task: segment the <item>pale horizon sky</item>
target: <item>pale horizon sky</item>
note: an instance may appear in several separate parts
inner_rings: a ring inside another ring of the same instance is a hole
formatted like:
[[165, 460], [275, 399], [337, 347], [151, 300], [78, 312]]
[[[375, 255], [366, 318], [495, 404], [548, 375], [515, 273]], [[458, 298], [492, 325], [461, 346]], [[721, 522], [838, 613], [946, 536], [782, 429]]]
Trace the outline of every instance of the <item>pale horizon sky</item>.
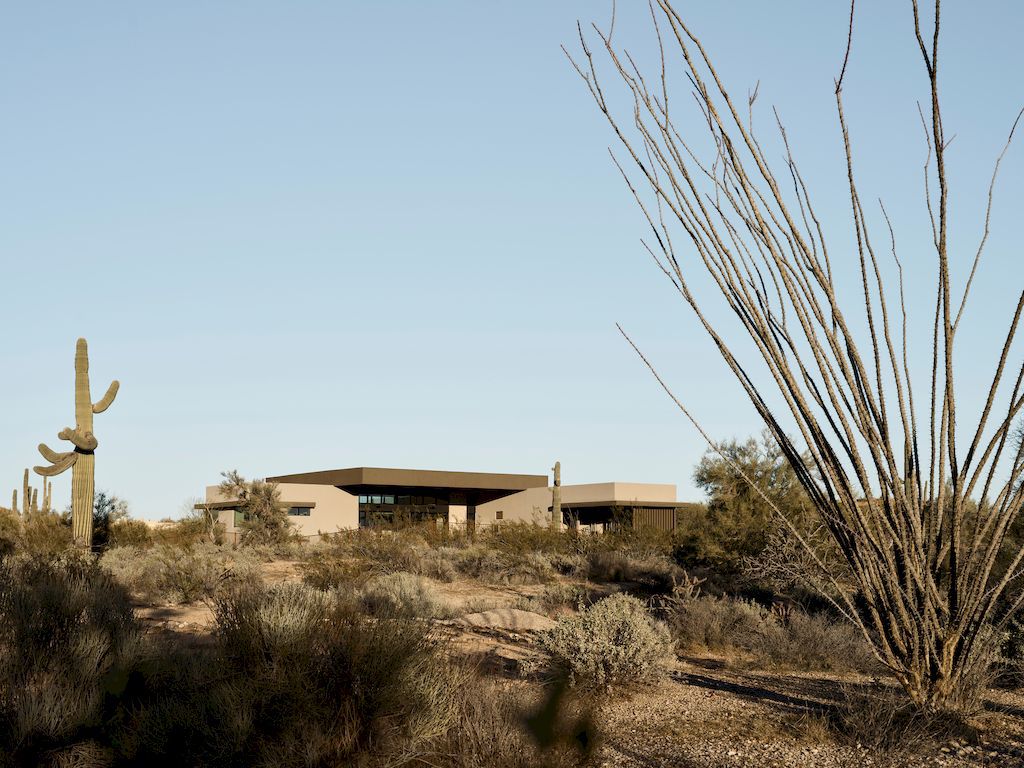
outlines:
[[[90, 341], [94, 400], [118, 377], [122, 390], [110, 411], [96, 417], [97, 487], [127, 500], [138, 518], [173, 516], [230, 468], [252, 477], [361, 465], [540, 474], [561, 459], [564, 483], [619, 481], [676, 483], [680, 500], [700, 499], [691, 474], [706, 447], [614, 328], [621, 321], [714, 437], [744, 439], [762, 428], [703, 331], [640, 246], [646, 227], [606, 152], [614, 138], [559, 48], [575, 48], [576, 19], [607, 26], [612, 2], [529, 0], [511, 5], [471, 2], [182, 2], [163, 4], [38, 2], [8, 5], [2, 14], [0, 232], [5, 321], [0, 332], [6, 372], [0, 380], [0, 504], [19, 488], [24, 467], [42, 463], [35, 446], [73, 423], [73, 356], [77, 336]], [[836, 259], [853, 258], [841, 147], [831, 90], [847, 35], [844, 2], [678, 2], [738, 95], [760, 83], [759, 122], [770, 135], [772, 106], [778, 107], [828, 227]], [[864, 200], [885, 199], [907, 265], [923, 277], [912, 285], [912, 348], [923, 354], [930, 343], [927, 283], [933, 273], [920, 176], [925, 151], [915, 101], [927, 97], [907, 3], [861, 0], [846, 85], [846, 102]], [[1024, 99], [1018, 54], [1023, 9], [1009, 0], [947, 7], [943, 31], [942, 84], [952, 183], [952, 239], [960, 282], [979, 238], [990, 168]], [[1022, 147], [1014, 146], [1003, 163], [988, 253], [961, 336], [964, 409], [975, 412], [1023, 273], [1015, 232], [1022, 198]], [[653, 50], [646, 3], [619, 0], [615, 38], [649, 64]], [[69, 474], [56, 478], [54, 500], [62, 509], [71, 495]]]

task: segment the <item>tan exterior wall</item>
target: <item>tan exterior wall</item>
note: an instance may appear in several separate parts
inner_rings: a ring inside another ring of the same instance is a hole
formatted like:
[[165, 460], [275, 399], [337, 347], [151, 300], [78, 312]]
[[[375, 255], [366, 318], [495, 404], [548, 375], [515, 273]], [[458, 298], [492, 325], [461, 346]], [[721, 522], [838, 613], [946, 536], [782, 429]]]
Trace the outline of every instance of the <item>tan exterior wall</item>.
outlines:
[[503, 512], [502, 520], [530, 523], [546, 524], [550, 518], [548, 510], [552, 503], [552, 493], [550, 488], [541, 487], [525, 490], [485, 504], [477, 505], [476, 510], [476, 526], [485, 527], [493, 524], [496, 520], [496, 514], [499, 510]]
[[[319, 533], [331, 533], [341, 529], [353, 529], [358, 527], [358, 498], [333, 486], [306, 484], [278, 484], [282, 502], [315, 502], [309, 516], [293, 516], [289, 518], [300, 535], [316, 540]], [[224, 510], [219, 513], [219, 520], [224, 523], [229, 540], [239, 532], [234, 525], [234, 515], [232, 510]], [[206, 490], [206, 502], [217, 502], [229, 500], [221, 494], [218, 486], [208, 486]]]
[[[358, 497], [330, 485], [287, 483], [278, 483], [282, 502], [315, 502], [309, 517], [294, 516], [290, 518], [299, 533], [314, 541], [319, 534], [358, 528]], [[502, 511], [502, 522], [549, 524], [552, 501], [552, 488], [538, 487], [518, 492], [497, 500], [476, 506], [476, 526], [483, 528], [497, 522], [497, 512]], [[562, 486], [562, 502], [566, 505], [591, 502], [631, 502], [635, 501], [672, 502], [676, 501], [676, 486], [669, 484], [648, 484], [611, 482]], [[232, 510], [221, 510], [217, 517], [224, 525], [229, 541], [236, 539], [240, 531], [234, 527], [234, 514]], [[449, 523], [456, 526], [466, 525], [467, 508], [462, 505], [449, 505]], [[219, 485], [206, 487], [206, 502], [229, 501], [220, 494]]]
[[642, 501], [661, 502], [676, 502], [676, 486], [672, 484], [654, 484], [610, 482], [600, 483], [568, 485], [562, 487], [562, 504], [605, 501], [624, 502]]

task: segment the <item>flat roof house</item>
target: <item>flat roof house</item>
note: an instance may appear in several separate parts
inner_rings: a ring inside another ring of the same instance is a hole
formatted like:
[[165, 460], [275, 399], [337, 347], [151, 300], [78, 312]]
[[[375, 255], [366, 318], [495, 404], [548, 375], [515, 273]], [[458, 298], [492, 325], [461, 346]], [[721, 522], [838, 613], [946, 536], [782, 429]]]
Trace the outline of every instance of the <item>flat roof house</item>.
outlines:
[[[435, 521], [440, 525], [479, 527], [506, 521], [548, 523], [552, 504], [552, 490], [546, 475], [463, 472], [365, 467], [348, 468], [268, 477], [267, 481], [276, 483], [299, 533], [313, 539], [324, 533], [403, 521]], [[688, 506], [675, 501], [676, 487], [670, 484], [609, 483], [560, 485], [564, 525], [575, 524], [601, 530], [618, 523], [651, 525], [674, 529], [678, 507]], [[217, 511], [230, 539], [239, 536], [242, 522], [236, 499], [223, 498], [218, 485], [206, 487], [206, 502], [197, 506]]]

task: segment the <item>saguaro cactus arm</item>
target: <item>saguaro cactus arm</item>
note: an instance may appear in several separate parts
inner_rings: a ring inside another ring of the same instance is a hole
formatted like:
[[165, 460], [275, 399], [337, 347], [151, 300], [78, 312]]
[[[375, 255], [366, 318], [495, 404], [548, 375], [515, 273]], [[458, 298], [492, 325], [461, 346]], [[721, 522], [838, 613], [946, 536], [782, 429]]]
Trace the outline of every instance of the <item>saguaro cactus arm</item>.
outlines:
[[78, 461], [79, 453], [71, 452], [66, 454], [62, 454], [63, 458], [54, 462], [50, 467], [39, 466], [35, 466], [34, 470], [38, 475], [46, 477], [60, 474], [73, 466]]
[[98, 442], [91, 431], [82, 432], [69, 427], [62, 430], [58, 435], [59, 439], [70, 441], [79, 449], [83, 451], [94, 451], [98, 446]]
[[108, 388], [104, 396], [98, 401], [92, 405], [92, 410], [94, 414], [99, 414], [104, 412], [113, 402], [119, 390], [119, 381], [114, 379]]
[[52, 450], [45, 443], [40, 443], [38, 449], [41, 455], [48, 461], [52, 463], [56, 463], [64, 460], [75, 452], [57, 452]]

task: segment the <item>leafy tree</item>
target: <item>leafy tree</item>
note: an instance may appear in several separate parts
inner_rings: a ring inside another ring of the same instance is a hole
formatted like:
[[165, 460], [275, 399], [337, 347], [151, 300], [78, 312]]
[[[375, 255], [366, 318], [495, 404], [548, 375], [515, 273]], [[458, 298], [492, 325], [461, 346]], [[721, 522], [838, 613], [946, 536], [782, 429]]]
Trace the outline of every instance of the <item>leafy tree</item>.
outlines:
[[766, 499], [753, 489], [746, 478], [752, 479], [778, 509], [783, 510], [793, 522], [804, 528], [810, 525], [813, 508], [792, 467], [771, 435], [765, 431], [759, 439], [752, 437], [742, 442], [734, 440], [720, 446], [727, 459], [713, 451], [707, 451], [694, 471], [694, 481], [708, 494], [708, 503], [701, 512], [687, 517], [678, 536], [677, 556], [684, 565], [707, 565], [731, 572], [738, 571], [746, 559], [759, 557], [780, 526], [778, 516]]

